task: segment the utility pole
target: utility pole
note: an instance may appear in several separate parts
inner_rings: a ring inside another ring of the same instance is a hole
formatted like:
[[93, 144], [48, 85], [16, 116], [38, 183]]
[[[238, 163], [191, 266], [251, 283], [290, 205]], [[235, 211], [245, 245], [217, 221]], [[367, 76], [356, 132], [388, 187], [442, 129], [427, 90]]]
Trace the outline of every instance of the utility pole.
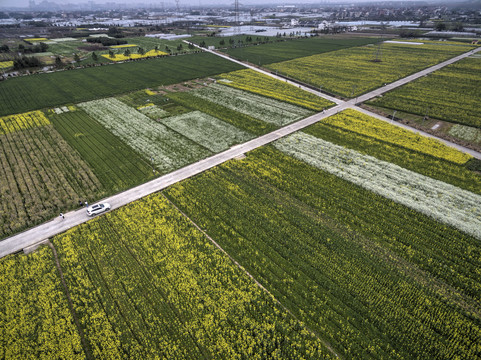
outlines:
[[240, 34], [240, 30], [239, 25], [240, 27], [239, 14], [239, 0], [235, 0], [234, 7], [236, 8], [234, 9], [235, 15], [235, 26], [234, 35], [238, 35]]
[[398, 111], [396, 110], [395, 109], [392, 116], [392, 120], [394, 121], [396, 112]]

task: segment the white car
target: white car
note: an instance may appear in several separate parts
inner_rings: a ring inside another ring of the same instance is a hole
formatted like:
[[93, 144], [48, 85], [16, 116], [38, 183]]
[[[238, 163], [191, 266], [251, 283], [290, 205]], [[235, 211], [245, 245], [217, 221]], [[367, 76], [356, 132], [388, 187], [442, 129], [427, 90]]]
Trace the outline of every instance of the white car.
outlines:
[[111, 205], [108, 203], [100, 203], [88, 207], [87, 210], [87, 215], [89, 216], [93, 216], [102, 213], [111, 209]]

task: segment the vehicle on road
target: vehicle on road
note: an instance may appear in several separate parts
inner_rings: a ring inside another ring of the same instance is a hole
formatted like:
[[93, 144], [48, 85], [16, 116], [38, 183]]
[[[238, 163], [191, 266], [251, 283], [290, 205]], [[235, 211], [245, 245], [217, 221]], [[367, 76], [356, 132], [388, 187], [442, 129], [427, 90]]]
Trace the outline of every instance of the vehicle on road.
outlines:
[[87, 215], [89, 216], [93, 216], [102, 213], [111, 209], [111, 205], [108, 203], [98, 203], [100, 204], [95, 204], [87, 208]]

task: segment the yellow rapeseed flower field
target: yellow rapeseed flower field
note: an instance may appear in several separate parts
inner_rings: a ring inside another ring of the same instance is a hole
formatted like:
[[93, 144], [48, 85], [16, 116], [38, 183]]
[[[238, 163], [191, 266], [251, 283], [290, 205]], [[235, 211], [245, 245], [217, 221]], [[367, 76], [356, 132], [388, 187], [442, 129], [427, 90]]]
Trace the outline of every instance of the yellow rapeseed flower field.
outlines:
[[0, 69], [5, 69], [13, 66], [14, 62], [12, 61], [1, 61], [0, 64]]
[[269, 97], [317, 111], [321, 111], [332, 104], [331, 102], [306, 91], [300, 89], [294, 86], [259, 73], [250, 69], [245, 69], [219, 75], [221, 83], [225, 85], [257, 94]]
[[463, 164], [472, 158], [471, 156], [448, 146], [435, 139], [429, 138], [377, 119], [363, 114], [354, 110], [348, 109], [337, 115], [328, 118], [322, 121], [328, 125], [347, 130], [352, 132], [406, 148], [459, 164]]
[[54, 260], [51, 250], [47, 247], [42, 247], [36, 252], [27, 256], [23, 255], [11, 255], [0, 260], [0, 296], [2, 300], [0, 307], [0, 358], [5, 359], [85, 359], [79, 335], [75, 326]]

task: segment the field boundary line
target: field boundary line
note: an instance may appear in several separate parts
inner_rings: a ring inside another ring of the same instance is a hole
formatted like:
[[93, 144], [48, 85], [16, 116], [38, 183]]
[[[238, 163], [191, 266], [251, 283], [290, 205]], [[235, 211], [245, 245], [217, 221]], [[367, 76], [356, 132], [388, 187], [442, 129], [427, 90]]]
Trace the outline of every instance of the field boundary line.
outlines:
[[199, 49], [213, 54], [235, 63], [260, 73], [276, 79], [294, 86], [323, 98], [334, 103], [338, 105], [342, 104], [344, 101], [315, 90], [309, 87], [304, 86], [296, 82], [257, 67], [243, 62], [239, 60], [233, 58], [226, 54], [220, 52], [207, 49], [199, 46], [199, 45], [192, 43], [187, 40], [182, 41], [188, 44], [191, 44]]
[[53, 253], [56, 266], [58, 272], [60, 276], [60, 279], [64, 289], [68, 302], [69, 309], [75, 323], [82, 345], [84, 351], [87, 359], [93, 359], [92, 353], [82, 328], [81, 328], [79, 320], [76, 312], [74, 309], [73, 304], [70, 293], [65, 281], [63, 271], [60, 265], [57, 252], [55, 247], [50, 240], [46, 240], [44, 243], [49, 246]]
[[162, 192], [159, 193], [183, 216], [193, 225], [219, 250], [231, 260], [234, 265], [235, 265], [250, 278], [252, 279], [257, 286], [267, 294], [278, 304], [286, 311], [297, 321], [303, 324], [307, 330], [321, 342], [332, 354], [338, 358], [340, 358], [339, 354], [331, 347], [331, 345], [321, 338], [316, 332], [311, 329], [304, 323], [300, 320], [284, 305], [266, 288], [244, 267], [236, 260], [226, 251], [204, 230], [185, 213], [177, 207], [177, 205]]

